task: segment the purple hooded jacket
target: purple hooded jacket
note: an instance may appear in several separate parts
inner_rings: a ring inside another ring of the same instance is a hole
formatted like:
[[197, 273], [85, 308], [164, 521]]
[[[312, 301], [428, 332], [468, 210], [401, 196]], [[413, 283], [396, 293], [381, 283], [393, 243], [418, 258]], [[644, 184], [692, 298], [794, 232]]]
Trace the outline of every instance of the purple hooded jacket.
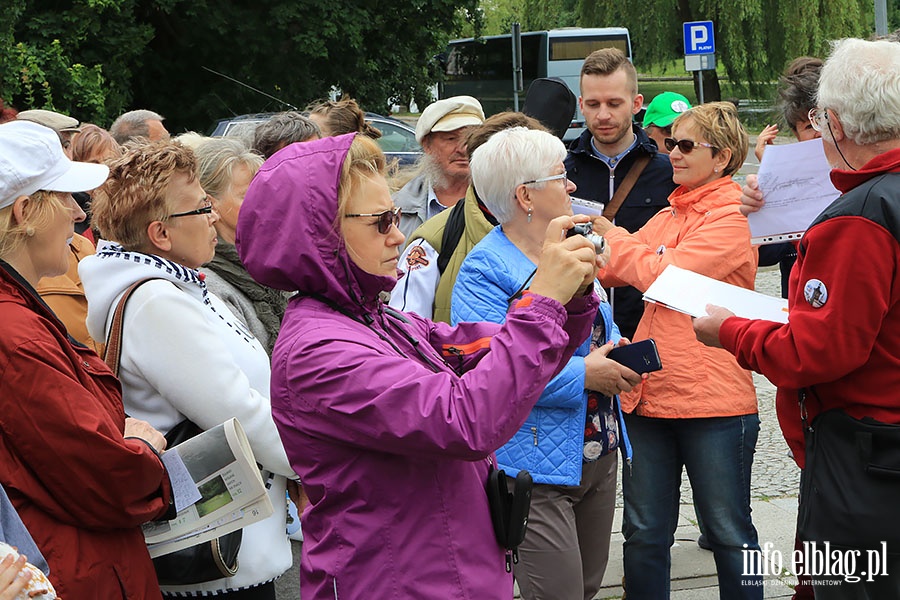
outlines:
[[240, 211], [236, 244], [244, 265], [258, 282], [283, 290], [300, 290], [289, 304], [272, 358], [272, 411], [290, 461], [311, 501], [301, 518], [304, 536], [301, 564], [301, 595], [304, 600], [372, 598], [385, 599], [426, 598], [485, 600], [512, 598], [512, 576], [505, 572], [505, 554], [493, 534], [485, 487], [492, 453], [516, 433], [546, 385], [588, 334], [597, 306], [596, 296], [574, 298], [565, 309], [555, 300], [530, 294], [513, 309], [504, 325], [463, 323], [454, 328], [407, 314], [406, 323], [386, 314], [378, 293], [391, 289], [397, 280], [363, 273], [350, 259], [335, 229], [340, 170], [353, 135], [291, 145], [270, 157], [254, 178]]

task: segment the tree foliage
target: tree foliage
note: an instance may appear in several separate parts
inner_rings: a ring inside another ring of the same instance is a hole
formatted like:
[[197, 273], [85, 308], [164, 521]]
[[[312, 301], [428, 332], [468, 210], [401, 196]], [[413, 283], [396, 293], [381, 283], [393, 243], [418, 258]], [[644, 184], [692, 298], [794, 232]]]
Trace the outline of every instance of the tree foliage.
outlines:
[[[248, 112], [285, 109], [288, 104], [301, 107], [335, 88], [356, 98], [368, 110], [386, 111], [390, 103], [416, 97], [420, 104], [428, 100], [428, 91], [437, 76], [432, 58], [465, 23], [480, 31], [480, 13], [476, 0], [411, 0], [401, 3], [373, 0], [292, 1], [276, 0], [120, 0], [9, 0], [0, 29], [0, 97], [19, 108], [51, 108], [104, 125], [129, 108], [151, 108], [166, 116], [171, 130], [205, 130], [216, 118]], [[284, 101], [278, 102], [205, 69], [217, 71]]]
[[[764, 84], [777, 78], [790, 60], [801, 55], [826, 56], [829, 40], [845, 37], [867, 37], [873, 32], [874, 12], [872, 0], [649, 0], [639, 2], [623, 2], [619, 0], [524, 0], [521, 11], [514, 15], [523, 23], [523, 31], [570, 25], [585, 27], [626, 26], [631, 32], [635, 65], [640, 69], [683, 58], [682, 22], [712, 20], [715, 25], [717, 58], [731, 82], [755, 93]], [[490, 29], [493, 24], [505, 19], [491, 11], [503, 8], [503, 0], [492, 0], [490, 4], [484, 4], [486, 33], [504, 33]], [[900, 12], [898, 0], [889, 0], [891, 15]]]

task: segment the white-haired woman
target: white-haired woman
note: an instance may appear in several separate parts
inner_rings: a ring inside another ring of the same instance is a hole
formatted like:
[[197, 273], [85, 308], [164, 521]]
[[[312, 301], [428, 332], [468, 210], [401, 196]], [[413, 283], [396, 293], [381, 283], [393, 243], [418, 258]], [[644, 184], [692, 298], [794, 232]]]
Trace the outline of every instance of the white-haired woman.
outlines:
[[[629, 390], [641, 379], [635, 372], [605, 357], [615, 344], [623, 343], [601, 286], [594, 284], [602, 300], [591, 335], [546, 388], [524, 424], [509, 442], [496, 452], [499, 465], [513, 478], [521, 468], [529, 471], [535, 481], [528, 529], [515, 573], [523, 598], [593, 598], [600, 587], [607, 563], [616, 492], [617, 450], [621, 448], [628, 461], [630, 453], [616, 394]], [[450, 322], [475, 321], [505, 322], [510, 301], [528, 288], [540, 254], [548, 224], [555, 218], [572, 214], [570, 194], [576, 185], [567, 179], [563, 161], [567, 152], [559, 139], [544, 131], [515, 128], [497, 133], [473, 153], [470, 166], [476, 193], [501, 224], [480, 241], [463, 262], [453, 292]]]

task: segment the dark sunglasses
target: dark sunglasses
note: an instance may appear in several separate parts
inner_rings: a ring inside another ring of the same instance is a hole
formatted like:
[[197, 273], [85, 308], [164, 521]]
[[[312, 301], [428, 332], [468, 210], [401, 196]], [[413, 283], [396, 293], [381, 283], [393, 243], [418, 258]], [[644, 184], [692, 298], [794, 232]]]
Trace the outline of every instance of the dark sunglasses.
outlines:
[[363, 217], [376, 217], [377, 230], [379, 234], [386, 235], [390, 232], [392, 226], [399, 227], [401, 214], [401, 210], [398, 206], [381, 213], [365, 213], [349, 214], [343, 215], [348, 218]]
[[678, 140], [670, 137], [664, 138], [664, 145], [669, 152], [672, 152], [675, 148], [677, 146], [682, 154], [688, 154], [692, 152], [695, 147], [706, 147], [717, 151], [718, 148], [708, 143], [695, 142], [695, 141], [686, 139]]
[[174, 218], [187, 216], [202, 215], [208, 215], [212, 213], [213, 209], [212, 202], [208, 199], [206, 199], [203, 206], [200, 208], [190, 211], [179, 213], [169, 215], [167, 218]]

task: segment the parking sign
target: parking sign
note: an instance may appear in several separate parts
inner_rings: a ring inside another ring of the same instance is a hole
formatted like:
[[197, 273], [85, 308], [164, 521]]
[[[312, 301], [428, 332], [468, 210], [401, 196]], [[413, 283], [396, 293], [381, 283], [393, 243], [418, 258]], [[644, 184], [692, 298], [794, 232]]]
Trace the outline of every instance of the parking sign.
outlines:
[[684, 52], [686, 56], [692, 55], [709, 54], [715, 54], [715, 48], [713, 26], [713, 21], [699, 21], [697, 22], [689, 22], [683, 23]]

